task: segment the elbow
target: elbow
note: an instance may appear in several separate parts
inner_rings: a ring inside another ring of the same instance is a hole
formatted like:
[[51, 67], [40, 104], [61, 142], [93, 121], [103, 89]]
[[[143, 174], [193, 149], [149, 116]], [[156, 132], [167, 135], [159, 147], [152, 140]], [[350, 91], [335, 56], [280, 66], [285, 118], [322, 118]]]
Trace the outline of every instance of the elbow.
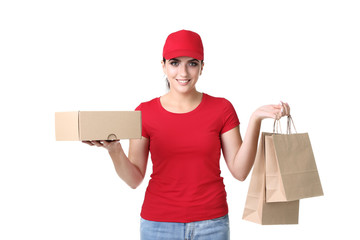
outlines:
[[238, 180], [242, 182], [244, 182], [247, 178], [247, 176], [242, 176], [244, 177], [239, 177]]
[[136, 189], [140, 184], [141, 183], [137, 184], [128, 184], [128, 186], [132, 189]]
[[230, 171], [234, 178], [242, 182], [244, 182], [247, 178], [251, 170], [251, 168], [244, 167], [240, 166], [242, 167], [232, 168], [230, 168]]
[[129, 185], [131, 189], [135, 189], [134, 190], [140, 185]]
[[128, 176], [122, 176], [122, 175], [118, 173], [119, 178], [124, 182], [132, 189], [136, 189], [142, 182], [144, 178], [144, 176], [137, 176], [137, 177], [126, 175]]
[[242, 182], [244, 182], [246, 180], [247, 176], [239, 176], [234, 178], [236, 178], [236, 179]]
[[247, 178], [248, 174], [240, 173], [236, 173], [238, 174], [233, 173], [233, 177], [238, 180], [242, 182], [244, 182]]
[[128, 184], [128, 186], [132, 189], [136, 189], [139, 185], [140, 187], [140, 183], [141, 184], [143, 179], [140, 179], [142, 180], [131, 182], [126, 183]]

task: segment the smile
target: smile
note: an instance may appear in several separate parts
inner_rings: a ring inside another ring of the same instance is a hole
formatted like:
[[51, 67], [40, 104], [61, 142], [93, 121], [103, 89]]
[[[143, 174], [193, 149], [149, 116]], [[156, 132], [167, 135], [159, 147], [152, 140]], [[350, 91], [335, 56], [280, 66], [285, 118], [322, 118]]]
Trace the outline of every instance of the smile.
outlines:
[[176, 80], [179, 84], [183, 86], [187, 85], [190, 81], [190, 79], [176, 79]]

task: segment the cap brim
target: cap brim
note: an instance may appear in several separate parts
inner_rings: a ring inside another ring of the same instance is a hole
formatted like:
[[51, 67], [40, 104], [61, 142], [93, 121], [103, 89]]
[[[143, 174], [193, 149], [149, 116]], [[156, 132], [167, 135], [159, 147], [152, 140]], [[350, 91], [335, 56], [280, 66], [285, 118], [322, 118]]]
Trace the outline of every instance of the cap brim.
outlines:
[[188, 50], [181, 50], [177, 49], [177, 50], [167, 52], [167, 53], [163, 55], [164, 58], [169, 60], [170, 59], [178, 57], [180, 57], [184, 56], [194, 58], [199, 60], [203, 60], [203, 54], [196, 51]]

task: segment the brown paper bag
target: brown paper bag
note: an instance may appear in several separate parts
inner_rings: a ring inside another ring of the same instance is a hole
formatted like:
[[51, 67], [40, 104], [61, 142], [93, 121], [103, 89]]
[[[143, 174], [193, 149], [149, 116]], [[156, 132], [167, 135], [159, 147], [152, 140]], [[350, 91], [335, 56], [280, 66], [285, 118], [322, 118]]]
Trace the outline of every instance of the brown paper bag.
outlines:
[[265, 225], [286, 224], [298, 224], [299, 206], [299, 200], [286, 202], [268, 203], [264, 200], [266, 199], [265, 195], [265, 136], [269, 136], [273, 134], [270, 133], [262, 133], [255, 161], [248, 192], [243, 215], [243, 219], [246, 220]]
[[266, 202], [280, 202], [298, 200], [304, 198], [319, 196], [323, 195], [323, 192], [318, 172], [313, 153], [309, 137], [307, 133], [299, 134], [289, 134], [291, 133], [288, 120], [288, 134], [274, 134], [265, 136], [265, 148], [266, 170]]

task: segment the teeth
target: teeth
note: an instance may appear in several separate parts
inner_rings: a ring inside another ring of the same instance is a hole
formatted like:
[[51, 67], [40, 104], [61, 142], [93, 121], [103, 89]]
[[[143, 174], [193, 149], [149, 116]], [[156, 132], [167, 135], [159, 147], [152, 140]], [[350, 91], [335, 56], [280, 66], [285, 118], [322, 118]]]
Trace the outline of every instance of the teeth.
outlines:
[[189, 81], [190, 80], [177, 80], [181, 83], [185, 83]]

